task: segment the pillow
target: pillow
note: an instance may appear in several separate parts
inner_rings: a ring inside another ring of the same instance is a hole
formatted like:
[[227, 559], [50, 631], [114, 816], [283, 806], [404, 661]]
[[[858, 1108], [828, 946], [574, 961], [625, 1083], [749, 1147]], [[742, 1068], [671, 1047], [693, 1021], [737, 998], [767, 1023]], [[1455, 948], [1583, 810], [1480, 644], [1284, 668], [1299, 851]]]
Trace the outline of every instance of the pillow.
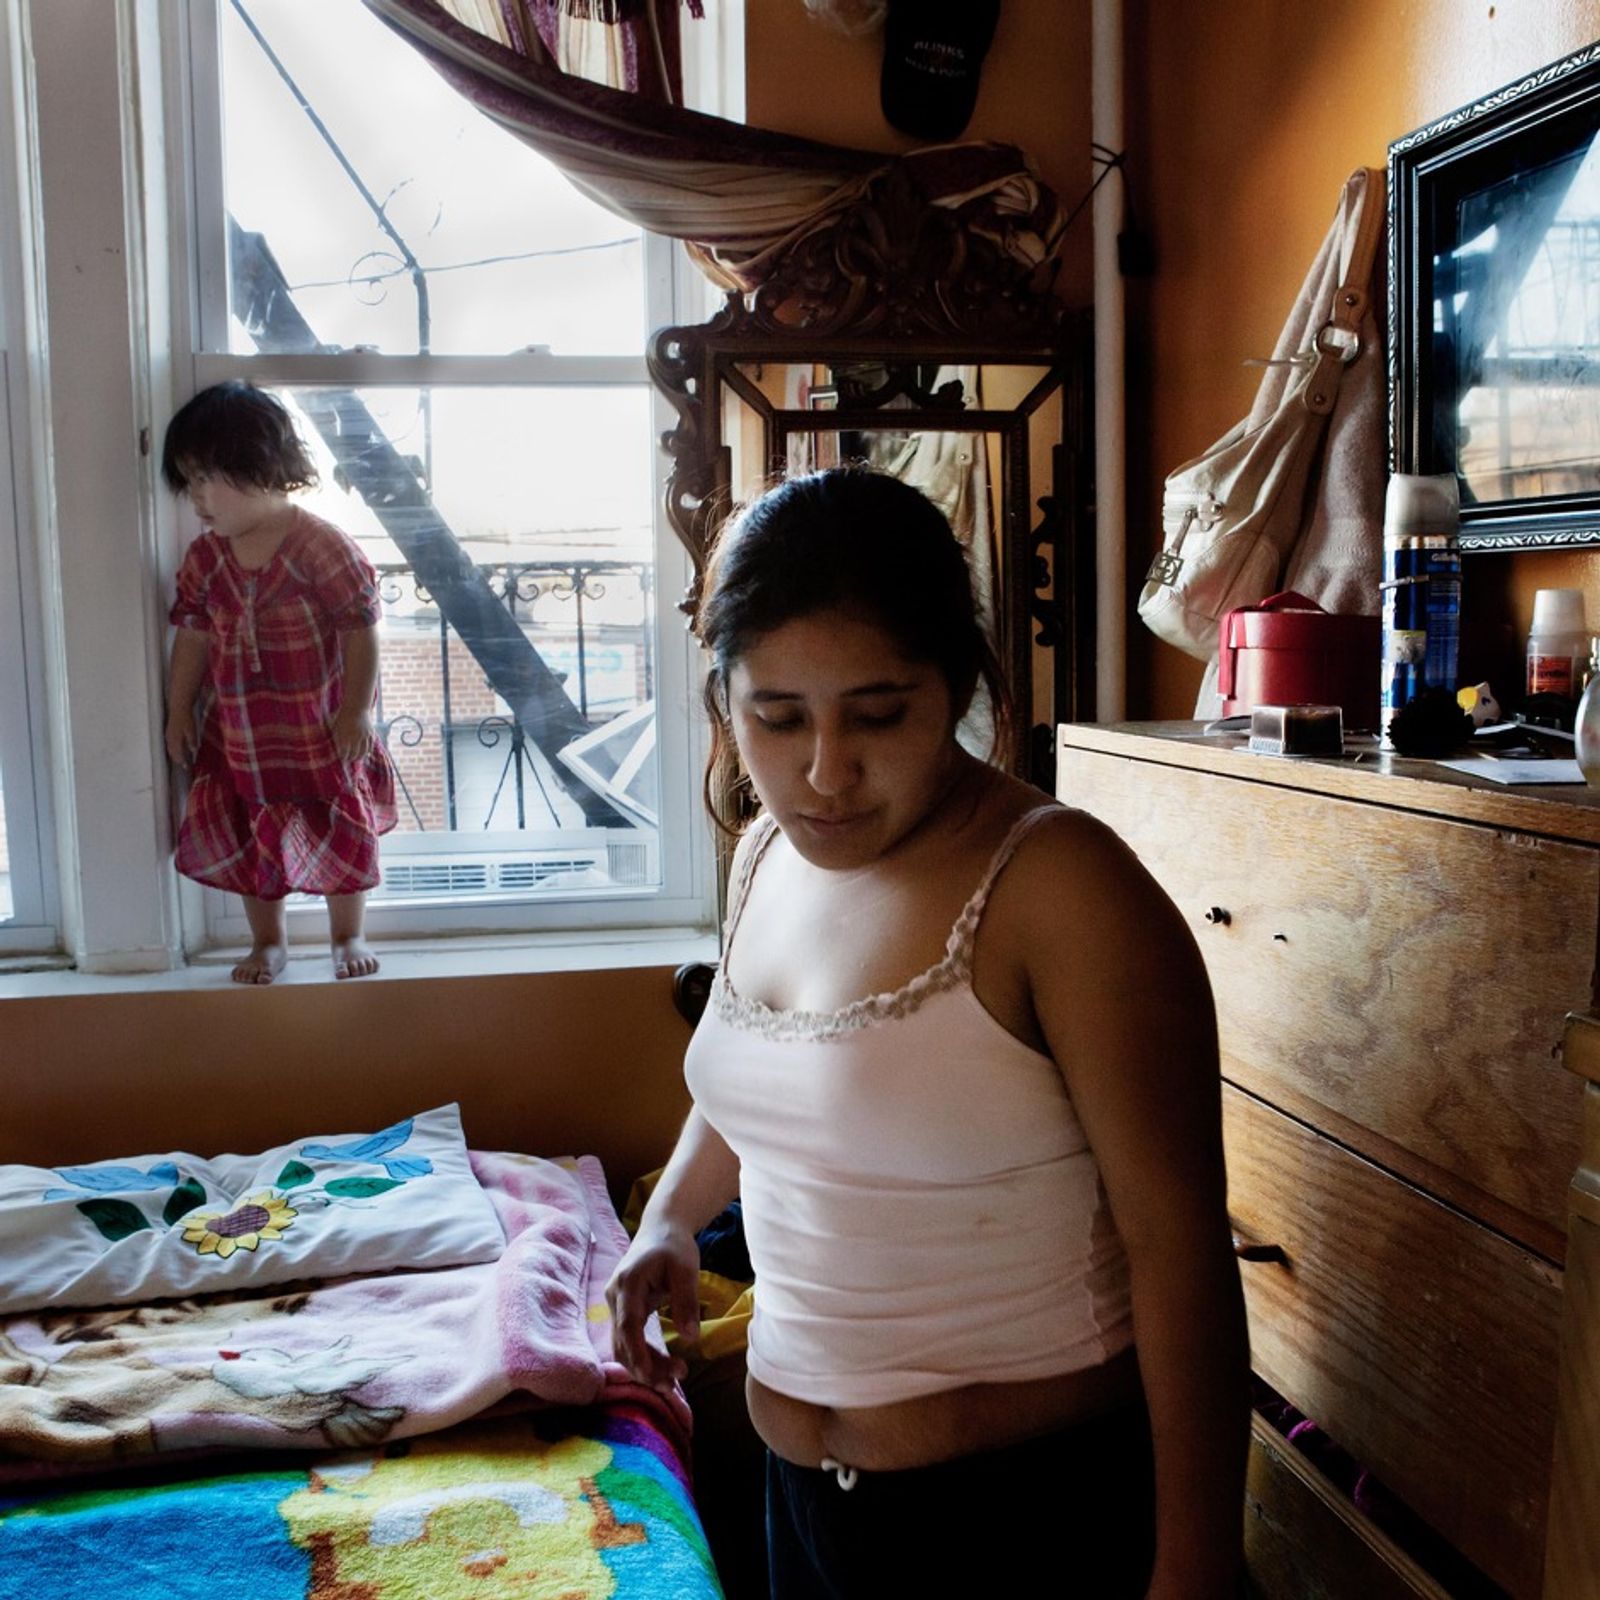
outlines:
[[98, 1306], [261, 1286], [304, 1278], [471, 1264], [499, 1258], [506, 1242], [494, 1209], [470, 1168], [457, 1105], [451, 1104], [368, 1134], [315, 1135], [252, 1156], [226, 1155], [204, 1160], [182, 1152], [55, 1169], [0, 1166], [0, 1312], [71, 1306]]

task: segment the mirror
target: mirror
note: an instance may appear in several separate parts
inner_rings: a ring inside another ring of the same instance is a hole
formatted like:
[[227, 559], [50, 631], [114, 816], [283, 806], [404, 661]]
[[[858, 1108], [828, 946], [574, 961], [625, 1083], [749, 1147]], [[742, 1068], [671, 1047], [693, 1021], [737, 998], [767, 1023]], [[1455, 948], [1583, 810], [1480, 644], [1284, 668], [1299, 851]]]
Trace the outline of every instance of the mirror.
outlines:
[[666, 510], [694, 559], [696, 577], [683, 609], [692, 611], [707, 554], [725, 517], [783, 476], [848, 462], [865, 462], [914, 482], [942, 507], [968, 548], [975, 581], [1016, 706], [1013, 769], [1047, 788], [1053, 781], [1054, 724], [1077, 718], [1092, 701], [1093, 544], [1088, 504], [1088, 328], [987, 240], [963, 233], [957, 216], [899, 192], [893, 168], [848, 213], [793, 246], [759, 290], [731, 296], [711, 322], [658, 332], [649, 353], [652, 379], [678, 410], [679, 426], [663, 440], [672, 460]]
[[1456, 473], [1460, 486], [1462, 550], [1600, 546], [1600, 46], [1596, 44], [1396, 142], [1389, 151], [1391, 455], [1396, 471]]

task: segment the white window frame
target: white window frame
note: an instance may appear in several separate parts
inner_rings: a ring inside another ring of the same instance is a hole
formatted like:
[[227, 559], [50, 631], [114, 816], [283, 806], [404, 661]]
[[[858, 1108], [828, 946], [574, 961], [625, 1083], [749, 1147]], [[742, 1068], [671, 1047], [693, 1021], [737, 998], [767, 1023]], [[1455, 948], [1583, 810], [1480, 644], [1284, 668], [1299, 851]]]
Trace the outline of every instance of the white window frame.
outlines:
[[0, 687], [13, 713], [0, 728], [0, 773], [4, 774], [4, 811], [13, 913], [0, 924], [0, 955], [55, 950], [60, 938], [55, 847], [47, 788], [48, 754], [42, 672], [43, 650], [34, 508], [29, 419], [35, 404], [30, 382], [29, 308], [38, 304], [30, 289], [34, 154], [20, 12], [13, 0], [0, 0], [0, 148], [9, 154], [0, 164]]
[[[191, 0], [168, 42], [169, 83], [184, 89], [169, 95], [168, 144], [182, 159], [186, 181], [172, 183], [174, 237], [185, 241], [185, 257], [174, 274], [174, 369], [182, 397], [227, 378], [245, 378], [264, 387], [333, 385], [338, 387], [493, 386], [644, 386], [651, 394], [652, 426], [657, 438], [676, 421], [669, 404], [650, 388], [645, 356], [562, 357], [541, 349], [502, 356], [388, 355], [362, 350], [325, 355], [228, 354], [226, 267], [221, 227], [211, 227], [208, 243], [198, 220], [223, 216], [219, 0]], [[671, 531], [665, 513], [666, 457], [658, 451], [653, 511], [656, 614], [653, 621], [662, 817], [658, 835], [662, 882], [658, 888], [591, 890], [524, 900], [437, 904], [421, 901], [368, 904], [367, 931], [378, 938], [439, 934], [672, 927], [704, 930], [714, 925], [716, 905], [712, 845], [700, 808], [700, 774], [706, 731], [698, 707], [702, 667], [673, 604], [692, 574], [689, 557]], [[649, 327], [702, 320], [710, 307], [709, 286], [675, 242], [647, 235], [645, 241], [647, 320]], [[184, 885], [185, 923], [191, 950], [206, 941], [233, 944], [248, 937], [239, 898]], [[326, 937], [321, 905], [291, 909], [290, 938], [310, 942]], [[182, 537], [170, 508], [166, 513], [171, 572], [181, 555]], [[437, 851], [457, 854], [465, 840], [441, 837]]]

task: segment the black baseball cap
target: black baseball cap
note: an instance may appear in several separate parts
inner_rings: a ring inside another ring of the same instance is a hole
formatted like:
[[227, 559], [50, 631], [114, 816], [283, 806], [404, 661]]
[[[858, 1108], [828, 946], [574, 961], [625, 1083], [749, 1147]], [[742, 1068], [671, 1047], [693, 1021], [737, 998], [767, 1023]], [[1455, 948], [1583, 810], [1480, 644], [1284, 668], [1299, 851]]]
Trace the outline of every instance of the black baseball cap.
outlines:
[[978, 93], [980, 70], [995, 30], [1001, 0], [890, 0], [885, 23], [885, 46], [881, 82], [881, 102], [885, 118], [896, 128], [924, 139], [941, 140], [958, 137], [971, 118]]

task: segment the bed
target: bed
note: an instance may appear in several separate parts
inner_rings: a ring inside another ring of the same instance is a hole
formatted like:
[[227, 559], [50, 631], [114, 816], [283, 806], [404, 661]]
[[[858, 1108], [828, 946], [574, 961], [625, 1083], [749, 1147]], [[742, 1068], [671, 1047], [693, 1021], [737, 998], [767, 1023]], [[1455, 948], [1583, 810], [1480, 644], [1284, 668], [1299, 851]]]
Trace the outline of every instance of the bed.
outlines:
[[5, 1600], [199, 1600], [448, 1600], [454, 1596], [711, 1598], [722, 1593], [688, 1484], [689, 1413], [681, 1397], [643, 1390], [612, 1360], [603, 1285], [626, 1243], [597, 1160], [467, 1151], [452, 1106], [373, 1131], [309, 1137], [253, 1156], [199, 1160], [180, 1151], [74, 1168], [0, 1168], [0, 1596]]

